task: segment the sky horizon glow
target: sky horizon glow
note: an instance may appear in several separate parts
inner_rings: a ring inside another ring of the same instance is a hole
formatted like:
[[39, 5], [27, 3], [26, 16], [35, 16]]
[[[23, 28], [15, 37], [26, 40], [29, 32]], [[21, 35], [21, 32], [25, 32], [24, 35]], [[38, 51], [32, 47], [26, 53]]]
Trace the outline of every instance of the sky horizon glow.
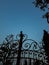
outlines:
[[49, 32], [49, 25], [46, 20], [47, 19], [43, 19], [42, 16], [42, 15], [45, 13], [38, 8], [35, 8], [32, 3], [34, 1], [32, 0], [0, 0], [0, 43], [2, 43], [6, 36], [10, 34], [13, 34], [14, 36], [20, 33], [20, 31], [23, 31], [23, 33], [28, 35], [28, 38], [30, 38], [38, 42], [40, 42], [42, 40], [43, 32], [44, 29]]

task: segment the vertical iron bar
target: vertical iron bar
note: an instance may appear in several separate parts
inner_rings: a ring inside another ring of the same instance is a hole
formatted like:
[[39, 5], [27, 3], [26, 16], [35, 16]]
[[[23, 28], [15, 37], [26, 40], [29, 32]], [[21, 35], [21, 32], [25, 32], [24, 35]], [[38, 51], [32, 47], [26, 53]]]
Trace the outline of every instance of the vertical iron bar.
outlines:
[[22, 43], [24, 35], [23, 34], [21, 30], [20, 35], [19, 47], [18, 54], [17, 61], [16, 65], [20, 65], [20, 63], [21, 53]]
[[31, 65], [31, 59], [30, 57], [29, 64], [30, 65]]

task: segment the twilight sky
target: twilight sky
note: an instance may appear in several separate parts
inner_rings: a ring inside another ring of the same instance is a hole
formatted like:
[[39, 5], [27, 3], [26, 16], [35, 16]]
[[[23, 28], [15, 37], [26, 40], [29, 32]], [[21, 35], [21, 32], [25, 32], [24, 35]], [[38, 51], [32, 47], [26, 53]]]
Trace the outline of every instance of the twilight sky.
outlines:
[[42, 38], [43, 34], [43, 31], [44, 29], [49, 32], [49, 25], [46, 21], [46, 19], [43, 19], [42, 16], [45, 12], [44, 12], [39, 9], [34, 7], [32, 3], [34, 1], [32, 0], [0, 0], [0, 43], [2, 43], [6, 36], [12, 33], [12, 35], [13, 33], [15, 37], [15, 35], [20, 33], [20, 31], [23, 31], [23, 33], [28, 35], [28, 38], [30, 38], [38, 42], [40, 42]]

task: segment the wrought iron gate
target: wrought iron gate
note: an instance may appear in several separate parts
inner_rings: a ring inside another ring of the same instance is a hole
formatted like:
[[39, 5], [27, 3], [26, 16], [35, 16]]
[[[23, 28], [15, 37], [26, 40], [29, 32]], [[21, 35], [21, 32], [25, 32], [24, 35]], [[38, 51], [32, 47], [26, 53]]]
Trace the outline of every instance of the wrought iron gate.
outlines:
[[7, 36], [6, 38], [6, 42], [4, 42], [4, 43], [0, 45], [0, 62], [4, 65], [35, 65], [36, 61], [38, 64], [36, 65], [40, 64], [38, 65], [46, 64], [46, 57], [43, 49], [41, 45], [40, 47], [40, 44], [35, 41], [31, 39], [28, 39], [27, 35], [22, 33], [22, 30], [19, 35], [18, 33], [17, 37], [16, 35], [16, 40], [13, 39], [13, 35]]

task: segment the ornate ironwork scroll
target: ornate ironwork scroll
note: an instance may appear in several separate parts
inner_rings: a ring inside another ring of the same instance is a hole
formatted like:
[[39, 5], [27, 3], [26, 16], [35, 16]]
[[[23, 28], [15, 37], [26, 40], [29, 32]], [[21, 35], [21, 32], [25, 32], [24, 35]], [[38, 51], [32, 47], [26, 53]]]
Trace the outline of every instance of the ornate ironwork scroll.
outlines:
[[[12, 37], [10, 36], [9, 35], [10, 39], [8, 38], [6, 38], [6, 42], [4, 42], [4, 43], [0, 45], [0, 63], [1, 61], [3, 65], [5, 65], [9, 63], [9, 65], [14, 65], [12, 64], [19, 65], [25, 65], [25, 63], [28, 65], [30, 64], [31, 65], [35, 64], [33, 63], [37, 61], [35, 60], [39, 60], [41, 64], [42, 63], [46, 63], [46, 57], [44, 51], [42, 47], [40, 47], [40, 44], [35, 41], [31, 39], [28, 39], [28, 37], [25, 33], [24, 35], [22, 32], [20, 34], [16, 36], [16, 40], [15, 41], [12, 35]], [[10, 40], [10, 41], [9, 42], [9, 40]], [[18, 64], [18, 62], [19, 62], [19, 63]]]

